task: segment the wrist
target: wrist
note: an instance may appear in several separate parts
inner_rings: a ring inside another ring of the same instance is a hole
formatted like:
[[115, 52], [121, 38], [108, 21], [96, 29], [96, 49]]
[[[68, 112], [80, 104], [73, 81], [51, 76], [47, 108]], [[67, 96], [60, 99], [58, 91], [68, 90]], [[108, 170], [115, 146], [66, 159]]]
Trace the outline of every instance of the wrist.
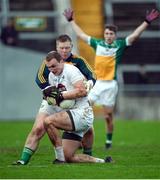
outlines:
[[145, 18], [145, 22], [149, 25], [151, 24], [151, 21], [150, 21], [146, 19]]
[[60, 95], [60, 100], [63, 101], [64, 99], [64, 97], [62, 93]]
[[68, 22], [74, 21], [73, 20], [72, 16], [71, 18], [68, 19]]

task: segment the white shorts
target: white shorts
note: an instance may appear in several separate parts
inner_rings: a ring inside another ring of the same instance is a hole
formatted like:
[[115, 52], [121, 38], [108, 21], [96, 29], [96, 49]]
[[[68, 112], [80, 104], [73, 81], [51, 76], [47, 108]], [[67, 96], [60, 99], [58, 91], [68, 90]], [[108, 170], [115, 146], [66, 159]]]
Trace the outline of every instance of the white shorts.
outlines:
[[[71, 132], [81, 137], [83, 137], [83, 136], [87, 130], [91, 127], [92, 127], [94, 118], [93, 111], [92, 107], [91, 106], [87, 106], [85, 107], [77, 108], [69, 110], [66, 110], [67, 113], [67, 111], [71, 112], [67, 114], [71, 115], [70, 118], [72, 121], [74, 128], [75, 126], [75, 131], [73, 131]], [[40, 107], [39, 112], [47, 113], [49, 115], [63, 111], [66, 111], [61, 108], [57, 106], [48, 105], [47, 101], [45, 100], [43, 100]]]
[[63, 109], [57, 106], [48, 105], [48, 102], [46, 100], [42, 100], [42, 102], [39, 109], [39, 113], [42, 113], [40, 112], [45, 113], [49, 115], [59, 112], [61, 112]]
[[97, 80], [94, 86], [89, 93], [88, 97], [89, 101], [90, 101], [98, 105], [103, 105], [109, 107], [113, 107], [115, 104], [118, 91], [118, 86], [117, 81], [114, 80], [110, 81], [101, 80]]

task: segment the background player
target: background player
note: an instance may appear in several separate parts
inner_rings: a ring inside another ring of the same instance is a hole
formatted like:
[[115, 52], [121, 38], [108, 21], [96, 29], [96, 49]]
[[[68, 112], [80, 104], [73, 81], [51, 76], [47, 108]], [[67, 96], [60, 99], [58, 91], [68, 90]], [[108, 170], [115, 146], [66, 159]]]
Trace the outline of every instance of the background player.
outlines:
[[95, 71], [97, 78], [96, 84], [90, 92], [89, 95], [89, 99], [91, 103], [95, 103], [103, 105], [104, 113], [104, 118], [106, 122], [106, 148], [110, 148], [112, 144], [112, 138], [114, 125], [113, 124], [113, 112], [115, 104], [118, 91], [118, 87], [116, 79], [117, 66], [120, 62], [123, 54], [126, 47], [131, 45], [139, 38], [142, 33], [151, 23], [153, 21], [159, 17], [159, 12], [154, 9], [146, 15], [144, 22], [135, 29], [132, 34], [131, 34], [124, 39], [116, 40], [116, 36], [117, 28], [115, 25], [106, 25], [104, 31], [104, 39], [97, 39], [87, 34], [78, 26], [74, 20], [73, 15], [73, 9], [66, 9], [63, 13], [67, 20], [70, 24], [77, 35], [79, 37], [84, 41], [90, 45], [96, 52], [95, 61]]

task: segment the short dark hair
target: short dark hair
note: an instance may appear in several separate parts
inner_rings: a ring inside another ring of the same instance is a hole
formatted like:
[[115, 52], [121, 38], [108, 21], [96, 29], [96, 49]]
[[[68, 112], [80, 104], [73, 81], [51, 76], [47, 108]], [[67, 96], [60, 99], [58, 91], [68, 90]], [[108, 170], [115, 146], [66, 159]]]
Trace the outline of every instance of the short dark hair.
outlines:
[[110, 24], [106, 24], [105, 27], [105, 29], [108, 29], [116, 33], [118, 31], [118, 27], [116, 25]]
[[49, 62], [54, 58], [55, 59], [59, 62], [62, 60], [63, 60], [60, 54], [56, 51], [51, 51], [47, 54], [46, 59], [46, 61]]
[[72, 40], [67, 34], [63, 34], [59, 36], [56, 40], [56, 42], [64, 42], [68, 41], [72, 42]]

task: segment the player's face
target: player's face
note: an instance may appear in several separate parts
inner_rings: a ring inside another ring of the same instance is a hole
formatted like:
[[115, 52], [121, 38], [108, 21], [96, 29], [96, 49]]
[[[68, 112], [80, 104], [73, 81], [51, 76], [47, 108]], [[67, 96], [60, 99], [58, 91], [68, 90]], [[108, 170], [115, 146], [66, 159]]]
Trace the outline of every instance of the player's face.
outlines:
[[116, 35], [115, 32], [108, 29], [105, 29], [104, 34], [104, 38], [106, 43], [111, 44], [112, 44], [115, 39], [116, 39]]
[[48, 62], [46, 60], [46, 66], [48, 67], [49, 71], [53, 73], [53, 74], [57, 76], [61, 74], [63, 70], [64, 64], [63, 65], [63, 61], [62, 59], [59, 63], [54, 57], [52, 60]]
[[61, 56], [63, 59], [63, 60], [67, 59], [70, 55], [72, 50], [72, 46], [73, 46], [71, 42], [69, 41], [65, 41], [67, 42], [57, 42], [56, 46], [57, 50], [57, 51]]

